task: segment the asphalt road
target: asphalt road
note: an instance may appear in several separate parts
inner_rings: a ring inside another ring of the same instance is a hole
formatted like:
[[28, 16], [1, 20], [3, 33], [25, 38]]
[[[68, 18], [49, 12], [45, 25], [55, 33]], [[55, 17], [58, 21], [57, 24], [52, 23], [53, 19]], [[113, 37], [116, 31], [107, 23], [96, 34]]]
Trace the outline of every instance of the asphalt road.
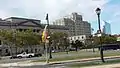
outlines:
[[[71, 64], [80, 63], [82, 62], [69, 62], [67, 63], [61, 64], [47, 65], [38, 65], [34, 66], [20, 67], [6, 67], [9, 68], [68, 68], [66, 66]], [[29, 58], [15, 59], [8, 59], [0, 60], [0, 64], [3, 63], [10, 63], [21, 62], [25, 61], [36, 60], [45, 59], [45, 56], [41, 56], [43, 57], [37, 57]], [[54, 55], [53, 56], [54, 58], [59, 57], [72, 56], [74, 55], [75, 56], [77, 55], [73, 53], [71, 54], [66, 54], [66, 53], [62, 55], [61, 54], [59, 55], [60, 54]], [[102, 61], [100, 60], [93, 60], [96, 61]], [[120, 58], [113, 58], [116, 59], [120, 59]], [[87, 54], [92, 54], [88, 52]], [[106, 59], [109, 60], [113, 60], [111, 59]], [[97, 53], [97, 52], [96, 51], [96, 53]]]
[[[0, 60], [0, 64], [3, 63], [11, 63], [20, 62], [33, 60], [40, 60], [45, 59], [47, 58], [43, 55], [44, 56], [38, 57], [27, 58], [23, 58], [19, 59], [20, 58], [11, 59], [7, 58]], [[67, 56], [77, 55], [75, 54], [64, 54], [62, 55], [52, 55], [53, 58], [59, 58]]]
[[0, 65], [2, 63], [11, 63], [20, 62], [33, 60], [37, 60], [44, 59], [43, 57], [34, 57], [30, 58], [24, 58], [18, 59], [20, 58], [12, 59], [8, 59], [10, 58], [5, 59], [1, 59], [0, 61]]
[[[78, 63], [82, 63], [91, 62], [93, 61], [87, 61], [83, 62], [68, 62], [60, 64], [47, 65], [39, 65], [31, 66], [19, 67], [3, 67], [6, 68], [70, 68], [67, 66], [73, 64]], [[93, 60], [96, 61], [101, 61], [99, 60]]]

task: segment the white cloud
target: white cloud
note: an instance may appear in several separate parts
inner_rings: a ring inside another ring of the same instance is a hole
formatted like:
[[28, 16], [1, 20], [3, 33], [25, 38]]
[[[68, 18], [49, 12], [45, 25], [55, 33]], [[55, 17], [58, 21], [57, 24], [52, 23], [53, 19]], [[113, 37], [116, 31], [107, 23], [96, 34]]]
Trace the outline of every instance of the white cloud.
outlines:
[[[57, 19], [58, 18], [62, 16], [64, 16], [70, 13], [74, 12], [78, 12], [83, 15], [84, 19], [86, 20], [90, 20], [95, 19], [95, 13], [94, 11], [97, 6], [101, 7], [102, 8], [104, 4], [105, 4], [110, 0], [96, 0], [98, 1], [94, 0], [9, 0], [11, 1], [6, 0], [8, 1], [4, 0], [7, 1], [4, 3], [6, 3], [5, 5], [3, 4], [5, 7], [0, 10], [0, 13], [2, 10], [2, 14], [1, 17], [7, 16], [6, 17], [11, 15], [12, 16], [25, 16], [31, 18], [43, 19], [45, 18], [45, 14], [48, 13], [49, 13], [50, 19], [51, 20]], [[4, 14], [3, 12], [4, 10]], [[7, 13], [8, 12], [10, 13]]]

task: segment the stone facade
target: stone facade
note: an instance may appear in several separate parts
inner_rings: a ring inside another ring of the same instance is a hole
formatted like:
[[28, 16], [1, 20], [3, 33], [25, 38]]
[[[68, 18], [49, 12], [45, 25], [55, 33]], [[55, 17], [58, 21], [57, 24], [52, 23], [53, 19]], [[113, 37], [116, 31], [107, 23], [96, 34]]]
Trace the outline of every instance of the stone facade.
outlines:
[[[11, 17], [3, 20], [0, 20], [0, 29], [12, 30], [13, 28], [13, 30], [22, 31], [26, 31], [28, 29], [32, 29], [34, 33], [35, 32], [36, 32], [41, 35], [43, 30], [45, 26], [45, 24], [41, 24], [41, 21], [40, 20], [32, 19], [21, 18], [15, 17]], [[30, 52], [31, 52], [31, 49], [33, 53], [34, 52], [39, 52], [43, 53], [43, 49], [45, 49], [40, 45], [36, 45], [32, 47], [32, 50], [30, 47], [25, 47], [21, 48], [15, 47], [13, 45], [12, 50], [12, 51], [15, 55], [15, 53], [21, 53], [25, 48], [25, 51]], [[50, 25], [50, 32], [58, 32], [56, 31], [60, 32], [64, 32], [68, 33], [68, 28], [67, 28], [63, 26], [54, 25]], [[10, 53], [9, 46], [5, 45], [1, 43], [0, 47], [0, 51], [1, 55], [6, 55]]]

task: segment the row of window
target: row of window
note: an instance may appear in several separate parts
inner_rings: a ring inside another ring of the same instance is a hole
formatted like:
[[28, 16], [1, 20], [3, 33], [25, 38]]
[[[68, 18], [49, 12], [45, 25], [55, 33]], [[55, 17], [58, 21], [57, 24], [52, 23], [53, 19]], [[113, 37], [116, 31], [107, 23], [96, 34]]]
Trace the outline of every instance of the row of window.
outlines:
[[[7, 49], [5, 49], [5, 53], [9, 53], [9, 50]], [[35, 52], [38, 52], [38, 50], [40, 51], [40, 49], [36, 49], [34, 49]], [[30, 51], [27, 49], [24, 51], [28, 53]], [[31, 48], [31, 52], [33, 52], [33, 48], [32, 50]], [[23, 52], [22, 50], [21, 53]]]
[[83, 39], [85, 37], [82, 36], [80, 37], [72, 37], [71, 40], [76, 39], [81, 39], [79, 38]]
[[[18, 29], [16, 30], [22, 32], [23, 31], [27, 31], [29, 29]], [[41, 30], [37, 29], [33, 29], [33, 32], [39, 32]]]

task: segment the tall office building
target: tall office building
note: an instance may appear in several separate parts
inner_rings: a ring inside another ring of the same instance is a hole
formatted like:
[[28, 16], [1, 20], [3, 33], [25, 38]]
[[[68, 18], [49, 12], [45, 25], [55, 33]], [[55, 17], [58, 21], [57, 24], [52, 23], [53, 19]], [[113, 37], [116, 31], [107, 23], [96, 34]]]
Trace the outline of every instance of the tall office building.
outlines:
[[76, 13], [72, 13], [72, 14], [64, 17], [60, 19], [54, 20], [56, 21], [52, 23], [55, 25], [61, 25], [65, 26], [69, 28], [69, 36], [73, 36], [84, 35], [88, 36], [91, 35], [91, 27], [90, 23], [86, 22], [88, 21], [83, 21], [82, 17], [83, 16]]
[[110, 23], [109, 23], [105, 21], [104, 20], [105, 24], [103, 27], [103, 33], [107, 34], [111, 34], [111, 27]]

